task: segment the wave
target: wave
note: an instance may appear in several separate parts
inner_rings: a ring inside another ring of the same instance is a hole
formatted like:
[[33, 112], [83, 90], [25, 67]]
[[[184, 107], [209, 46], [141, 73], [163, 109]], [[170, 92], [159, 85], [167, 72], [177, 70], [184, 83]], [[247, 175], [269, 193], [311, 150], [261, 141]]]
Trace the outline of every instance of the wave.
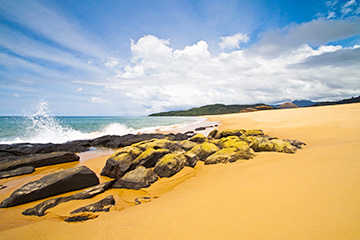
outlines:
[[[22, 118], [17, 127], [22, 128], [22, 130], [18, 133], [16, 137], [0, 140], [0, 144], [29, 143], [62, 143], [75, 140], [92, 139], [106, 135], [119, 135], [149, 133], [169, 131], [175, 131], [178, 129], [183, 128], [189, 125], [189, 123], [177, 124], [166, 126], [161, 125], [157, 126], [145, 127], [136, 129], [129, 127], [122, 123], [113, 122], [99, 128], [98, 130], [90, 132], [84, 132], [84, 130], [76, 130], [64, 123], [61, 119], [51, 115], [47, 101], [42, 101], [37, 106], [35, 114], [29, 115]], [[194, 124], [193, 120], [190, 124]]]

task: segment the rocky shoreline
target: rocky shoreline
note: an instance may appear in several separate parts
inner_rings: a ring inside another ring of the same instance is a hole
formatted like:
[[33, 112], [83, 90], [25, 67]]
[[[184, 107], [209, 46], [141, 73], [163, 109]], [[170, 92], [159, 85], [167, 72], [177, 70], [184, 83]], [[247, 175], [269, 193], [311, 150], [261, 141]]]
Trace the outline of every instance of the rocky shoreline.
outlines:
[[[38, 180], [30, 182], [14, 191], [8, 198], [2, 201], [0, 208], [6, 208], [72, 191], [87, 188], [81, 192], [65, 197], [54, 197], [24, 211], [23, 215], [30, 215], [41, 216], [45, 215], [47, 210], [65, 202], [90, 198], [111, 188], [116, 189], [124, 188], [137, 190], [148, 187], [161, 178], [170, 178], [185, 167], [195, 167], [198, 161], [204, 161], [204, 165], [235, 162], [241, 160], [248, 160], [255, 157], [255, 152], [272, 151], [287, 153], [294, 153], [305, 144], [297, 140], [280, 139], [265, 135], [261, 129], [247, 130], [240, 129], [219, 131], [215, 128], [207, 137], [201, 134], [192, 132], [172, 134], [150, 134], [115, 136], [105, 136], [91, 140], [82, 140], [69, 142], [62, 144], [24, 144], [0, 145], [0, 176], [7, 177], [17, 176], [34, 172], [39, 167], [75, 161], [79, 161], [79, 157], [74, 153], [87, 151], [94, 147], [117, 148], [118, 150], [108, 158], [100, 174], [112, 178], [110, 182], [100, 183], [96, 173], [84, 166], [75, 167], [58, 171], [47, 175]], [[110, 195], [102, 200], [72, 211], [70, 217], [64, 220], [68, 222], [81, 221], [96, 218], [96, 212], [107, 212], [115, 203], [114, 198]]]

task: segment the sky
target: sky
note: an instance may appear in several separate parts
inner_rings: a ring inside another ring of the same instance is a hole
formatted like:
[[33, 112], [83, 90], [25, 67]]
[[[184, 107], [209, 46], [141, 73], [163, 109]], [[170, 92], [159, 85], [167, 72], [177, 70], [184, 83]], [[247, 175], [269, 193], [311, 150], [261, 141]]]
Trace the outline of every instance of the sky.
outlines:
[[246, 0], [86, 0], [0, 0], [0, 115], [21, 115], [31, 106], [45, 100], [55, 115], [72, 116], [144, 116], [155, 112], [184, 109], [218, 103], [229, 104], [280, 103], [300, 99], [317, 101], [342, 99], [360, 95], [360, 0], [300, 0]]

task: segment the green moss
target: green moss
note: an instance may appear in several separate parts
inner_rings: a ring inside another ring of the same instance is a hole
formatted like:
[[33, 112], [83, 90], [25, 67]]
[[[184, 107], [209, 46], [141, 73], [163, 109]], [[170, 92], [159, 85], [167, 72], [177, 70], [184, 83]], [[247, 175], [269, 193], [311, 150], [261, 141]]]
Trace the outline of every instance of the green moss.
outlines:
[[250, 130], [247, 130], [245, 134], [247, 136], [260, 136], [264, 135], [263, 131], [259, 129], [254, 129]]
[[233, 130], [231, 129], [227, 129], [223, 131], [222, 130], [221, 136], [222, 138], [230, 136], [242, 136], [246, 131], [242, 129], [237, 129]]
[[201, 143], [205, 142], [207, 139], [203, 134], [197, 133], [199, 134], [197, 134], [190, 138], [190, 141]]

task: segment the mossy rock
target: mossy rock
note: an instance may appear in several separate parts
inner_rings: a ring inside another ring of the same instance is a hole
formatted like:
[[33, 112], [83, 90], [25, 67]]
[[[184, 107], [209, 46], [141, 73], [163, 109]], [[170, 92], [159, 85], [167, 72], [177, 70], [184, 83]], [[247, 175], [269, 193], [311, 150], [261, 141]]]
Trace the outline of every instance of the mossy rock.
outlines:
[[122, 177], [126, 172], [130, 170], [132, 165], [135, 158], [139, 156], [142, 152], [139, 148], [131, 146], [130, 146], [122, 148], [113, 154], [108, 158], [104, 167], [102, 170], [101, 175], [106, 176], [117, 179]]
[[252, 141], [251, 145], [250, 145], [252, 149], [256, 152], [267, 151], [274, 151], [275, 144], [270, 140], [267, 138], [258, 137]]
[[173, 151], [181, 151], [182, 149], [177, 143], [177, 142], [166, 139], [151, 139], [153, 140], [149, 140], [137, 143], [132, 145], [132, 146], [137, 147], [144, 151], [149, 148], [160, 149], [167, 149]]
[[207, 138], [211, 139], [215, 138], [215, 137], [218, 132], [218, 130], [217, 129], [214, 129], [208, 134]]
[[250, 150], [249, 144], [240, 138], [236, 136], [231, 136], [224, 138], [220, 139], [220, 140], [217, 145], [221, 148], [236, 148], [237, 150], [249, 152]]
[[205, 164], [207, 165], [211, 164], [226, 163], [231, 163], [240, 160], [240, 159], [247, 160], [253, 157], [254, 155], [249, 152], [239, 151], [238, 149], [231, 147], [233, 148], [225, 148], [218, 151], [211, 155], [205, 160]]
[[297, 149], [297, 148], [292, 145], [289, 142], [282, 140], [274, 138], [262, 137], [258, 137], [252, 142], [251, 147], [255, 152], [266, 151], [272, 151], [288, 153], [295, 153]]
[[156, 163], [160, 158], [169, 153], [171, 153], [171, 151], [167, 149], [160, 149], [148, 148], [148, 149], [141, 153], [133, 162], [133, 166], [135, 166], [131, 168], [134, 168], [140, 165], [145, 166], [143, 167], [149, 168], [154, 167]]
[[297, 150], [298, 149], [289, 142], [283, 140], [277, 139], [273, 139], [270, 141], [274, 143], [274, 151], [278, 152], [291, 153], [295, 153]]
[[[139, 148], [132, 146], [128, 146], [123, 148], [122, 148], [118, 150], [109, 157], [110, 158], [115, 160], [120, 158], [118, 157], [118, 156], [124, 153], [128, 153], [131, 157], [132, 158], [134, 159], [139, 156], [142, 152], [143, 151]], [[123, 157], [119, 157], [121, 158]]]
[[199, 158], [196, 153], [190, 150], [191, 151], [187, 151], [184, 155], [186, 157], [186, 161], [185, 166], [194, 167], [195, 167], [196, 164], [199, 160]]
[[126, 173], [125, 175], [114, 183], [113, 188], [120, 188], [133, 189], [137, 190], [139, 189], [148, 187], [153, 183], [158, 180], [158, 176], [152, 169], [148, 169], [143, 166], [138, 166], [136, 169]]
[[239, 129], [234, 129], [236, 130], [231, 129], [227, 129], [221, 132], [221, 136], [222, 138], [230, 136], [242, 136], [246, 131], [247, 130]]
[[186, 151], [190, 150], [191, 149], [198, 144], [198, 143], [191, 141], [187, 140], [183, 140], [183, 141], [178, 142], [178, 144], [180, 147]]
[[259, 129], [254, 129], [250, 130], [247, 130], [245, 133], [246, 136], [260, 136], [264, 135], [263, 131]]
[[154, 170], [158, 175], [160, 177], [170, 177], [172, 176], [181, 170], [185, 166], [186, 158], [183, 154], [169, 153], [161, 158], [156, 164]]
[[198, 133], [198, 134], [195, 135], [188, 140], [195, 142], [200, 143], [206, 142], [205, 141], [208, 139], [202, 134]]
[[199, 159], [200, 160], [204, 161], [207, 157], [216, 152], [220, 150], [219, 147], [212, 143], [207, 142], [203, 142], [205, 143], [199, 144], [197, 145], [190, 150], [190, 152], [196, 155]]

